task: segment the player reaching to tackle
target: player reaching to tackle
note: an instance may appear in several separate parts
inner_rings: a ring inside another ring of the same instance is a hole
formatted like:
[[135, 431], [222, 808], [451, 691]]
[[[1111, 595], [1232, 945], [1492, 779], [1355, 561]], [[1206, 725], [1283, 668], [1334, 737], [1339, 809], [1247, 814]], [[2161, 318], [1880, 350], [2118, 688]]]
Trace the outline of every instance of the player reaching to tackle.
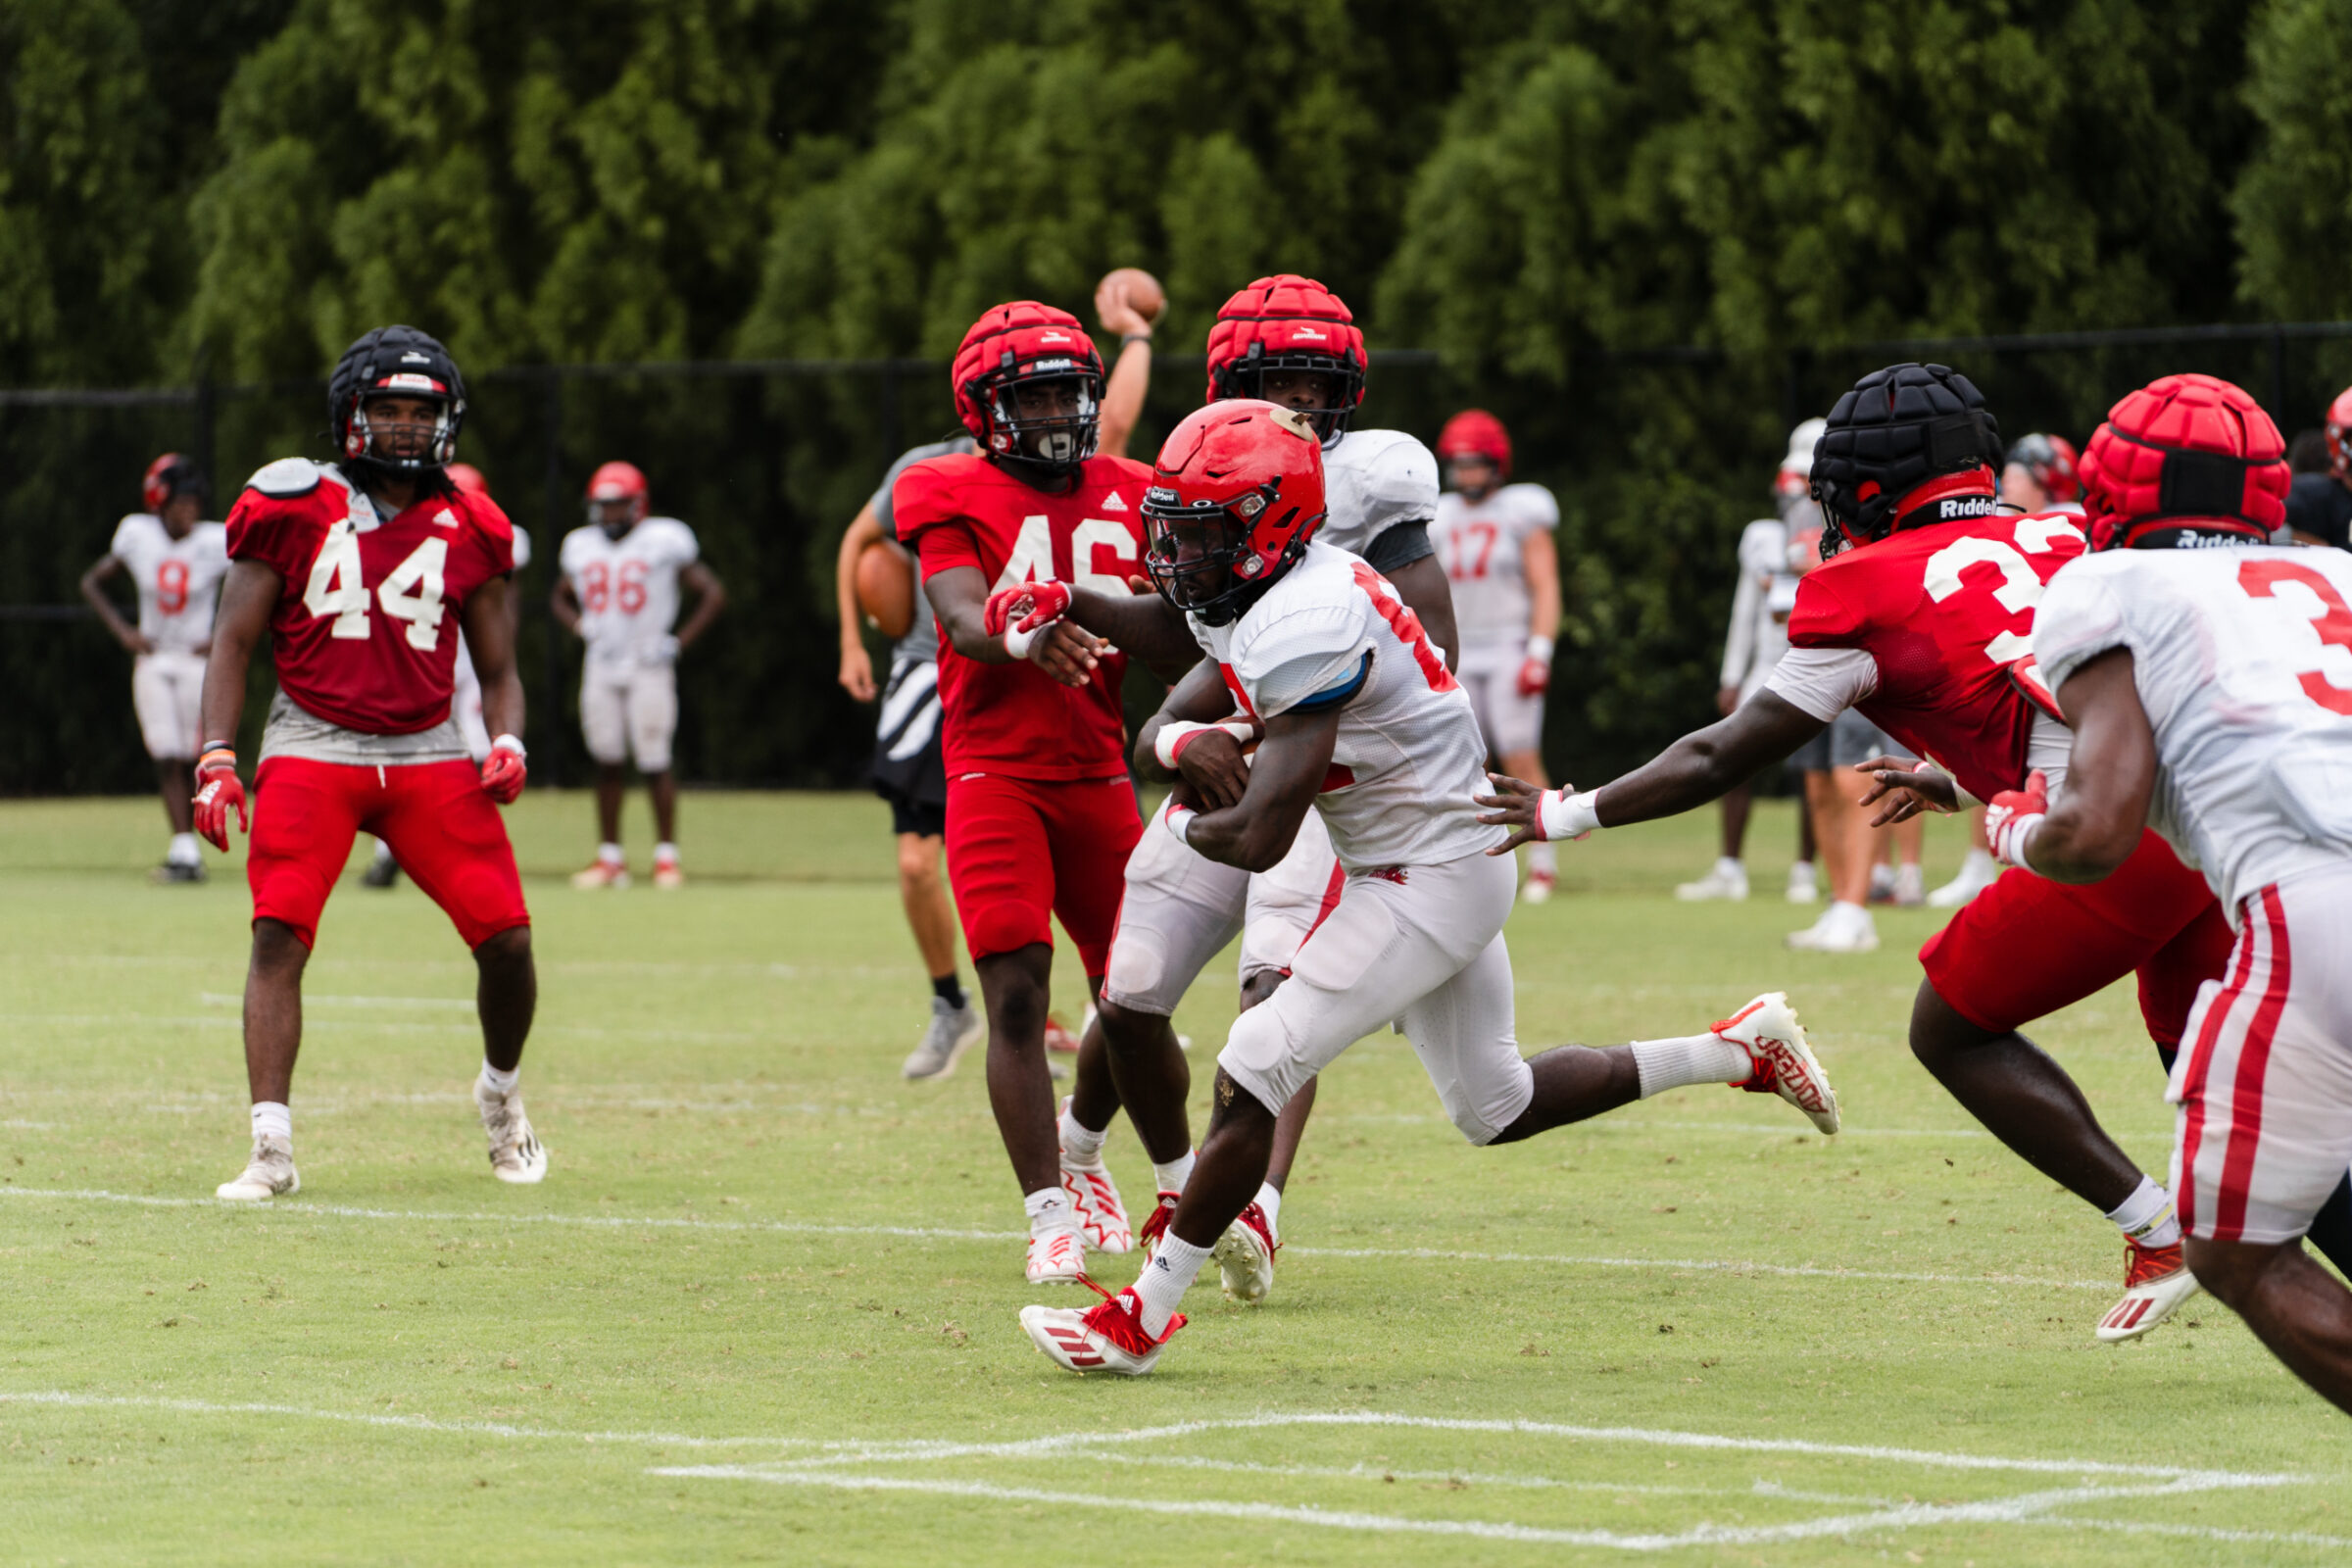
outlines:
[[[1211, 751], [1237, 799], [1212, 799], [1183, 784], [1154, 827], [1213, 860], [1256, 872], [1279, 862], [1311, 810], [1323, 816], [1346, 875], [1335, 906], [1298, 952], [1291, 975], [1264, 1004], [1243, 1012], [1219, 1057], [1211, 1123], [1190, 1176], [1138, 1284], [1085, 1311], [1030, 1305], [1019, 1316], [1033, 1344], [1066, 1369], [1147, 1373], [1185, 1319], [1176, 1305], [1264, 1179], [1282, 1105], [1355, 1040], [1400, 1017], [1453, 1123], [1473, 1144], [1508, 1143], [1685, 1084], [1718, 1082], [1779, 1092], [1828, 1133], [1838, 1129], [1837, 1102], [1783, 996], [1760, 997], [1706, 1034], [1601, 1050], [1568, 1046], [1524, 1059], [1514, 1042], [1511, 969], [1500, 929], [1514, 903], [1516, 877], [1494, 828], [1481, 825], [1471, 802], [1486, 751], [1468, 697], [1395, 588], [1361, 558], [1314, 538], [1326, 507], [1323, 457], [1314, 427], [1301, 414], [1259, 400], [1215, 402], [1186, 417], [1162, 449], [1147, 500], [1150, 574], [1221, 673], [1228, 695], [1206, 720], [1156, 715], [1137, 746]], [[1137, 1071], [1148, 1063], [1112, 1058], [1130, 1114], [1182, 1098], [1184, 1083]], [[1057, 614], [1067, 596], [1039, 591], [1034, 616]], [[1242, 767], [1243, 738], [1262, 735], [1249, 767]]]
[[[197, 766], [196, 828], [225, 852], [231, 815], [248, 827], [247, 800], [233, 751], [254, 646], [268, 632], [278, 680], [256, 769], [248, 872], [255, 913], [243, 1017], [254, 1137], [248, 1168], [218, 1190], [221, 1199], [262, 1200], [298, 1190], [288, 1098], [302, 1031], [301, 983], [326, 899], [360, 830], [382, 837], [418, 886], [448, 913], [474, 955], [485, 1059], [474, 1089], [494, 1173], [504, 1182], [539, 1182], [548, 1162], [521, 1104], [517, 1070], [536, 1003], [529, 920], [500, 811], [524, 786], [523, 707], [506, 601], [513, 562], [510, 524], [493, 502], [458, 491], [446, 477], [466, 405], [460, 369], [437, 340], [398, 324], [363, 335], [336, 364], [327, 394], [338, 464], [284, 458], [254, 474], [226, 520], [229, 566], [203, 695], [204, 748]], [[494, 746], [478, 772], [450, 712], [459, 627], [471, 648]]]
[[[1836, 404], [1815, 454], [1810, 485], [1825, 514], [1824, 563], [1802, 577], [1788, 627], [1791, 649], [1758, 694], [1717, 724], [1683, 738], [1646, 765], [1596, 791], [1545, 790], [1499, 778], [1492, 821], [1511, 823], [1518, 839], [1580, 839], [1594, 830], [1680, 813], [1716, 798], [1855, 709], [1981, 800], [2021, 785], [2031, 770], [2063, 771], [2069, 734], [2011, 674], [2025, 654], [2044, 583], [2086, 546], [2078, 515], [2005, 513], [1995, 500], [1994, 467], [2003, 459], [1996, 423], [1969, 379], [1946, 367], [1900, 364], [1869, 374]], [[2136, 970], [2143, 1020], [2169, 1064], [2200, 983], [2221, 973], [2230, 935], [2204, 883], [2150, 833], [2119, 877], [2091, 889], [2004, 876], [1964, 907], [1921, 950], [1925, 975], [1910, 1023], [1911, 1049], [1944, 1088], [2016, 1153], [2107, 1215], [2127, 1241], [2126, 1293], [2095, 1331], [2102, 1341], [2135, 1337], [2158, 1325], [2197, 1288], [2182, 1263], [2172, 1198], [2109, 1138], [2068, 1074], [2019, 1030]], [[1912, 777], [1913, 762], [1880, 758], [1859, 764], [1879, 781], [1871, 800]]]
[[2087, 884], [2125, 871], [2151, 827], [2201, 871], [2237, 928], [2228, 978], [2199, 994], [2166, 1097], [2180, 1106], [2172, 1170], [2189, 1267], [2291, 1370], [2338, 1407], [2352, 1413], [2352, 1295], [2298, 1244], [2352, 1163], [2352, 561], [2340, 552], [2269, 545], [2283, 518], [2288, 473], [2277, 425], [2241, 389], [2206, 375], [2169, 375], [2122, 399], [2084, 450], [2082, 466], [2099, 553], [2068, 564], [2050, 583], [2036, 614], [2033, 653], [2074, 729], [2064, 786], [2034, 774], [2025, 789], [1993, 796], [1987, 813], [2001, 858], [2038, 877]]

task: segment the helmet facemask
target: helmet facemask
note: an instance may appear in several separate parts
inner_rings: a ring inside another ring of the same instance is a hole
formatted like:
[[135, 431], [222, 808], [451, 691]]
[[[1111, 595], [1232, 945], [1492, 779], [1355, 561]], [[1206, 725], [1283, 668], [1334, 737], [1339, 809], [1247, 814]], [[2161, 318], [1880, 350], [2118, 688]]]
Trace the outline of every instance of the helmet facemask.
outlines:
[[[1363, 374], [1351, 360], [1333, 355], [1296, 350], [1268, 354], [1261, 343], [1251, 343], [1245, 356], [1214, 369], [1215, 379], [1221, 397], [1257, 399], [1288, 407], [1304, 416], [1327, 448], [1348, 431], [1355, 408], [1361, 402]], [[1293, 390], [1279, 386], [1269, 392], [1266, 382], [1284, 373], [1323, 376], [1325, 391], [1321, 404], [1301, 404], [1275, 393]]]
[[1222, 504], [1205, 500], [1185, 504], [1172, 487], [1156, 486], [1148, 491], [1141, 511], [1147, 531], [1146, 569], [1159, 592], [1172, 606], [1210, 626], [1226, 625], [1239, 618], [1303, 552], [1312, 529], [1302, 529], [1271, 570], [1252, 546], [1253, 523], [1276, 497], [1278, 487], [1270, 484]]
[[[407, 476], [439, 470], [454, 458], [463, 403], [443, 392], [379, 384], [364, 390], [355, 397], [344, 441], [345, 457], [352, 462], [367, 464], [396, 475]], [[425, 418], [400, 416], [414, 413], [400, 405], [426, 403], [433, 411]], [[395, 375], [384, 380], [425, 379]]]
[[1041, 357], [1020, 365], [1007, 352], [1004, 364], [976, 390], [988, 416], [990, 455], [1003, 464], [1027, 466], [1056, 477], [1076, 473], [1097, 451], [1100, 428], [1100, 378], [1090, 365], [1066, 356]]

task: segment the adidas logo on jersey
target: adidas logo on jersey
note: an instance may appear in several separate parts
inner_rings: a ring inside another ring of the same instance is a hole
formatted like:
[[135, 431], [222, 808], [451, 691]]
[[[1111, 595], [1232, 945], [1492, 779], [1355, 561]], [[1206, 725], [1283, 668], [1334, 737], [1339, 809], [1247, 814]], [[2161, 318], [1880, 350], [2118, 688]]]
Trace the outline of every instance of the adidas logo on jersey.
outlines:
[[449, 509], [445, 507], [438, 512], [431, 520], [434, 525], [454, 529], [460, 526], [459, 520]]
[[1102, 504], [1102, 509], [1106, 512], [1124, 512], [1130, 509], [1123, 503], [1116, 494], [1112, 493], [1106, 496]]

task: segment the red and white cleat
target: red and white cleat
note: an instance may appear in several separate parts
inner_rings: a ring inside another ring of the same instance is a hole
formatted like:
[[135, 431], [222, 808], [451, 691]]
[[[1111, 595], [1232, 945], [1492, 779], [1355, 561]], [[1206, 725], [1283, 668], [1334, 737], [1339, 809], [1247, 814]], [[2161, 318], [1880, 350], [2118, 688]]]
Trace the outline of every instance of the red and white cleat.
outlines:
[[1251, 1201], [1220, 1237], [1211, 1253], [1218, 1265], [1225, 1298], [1247, 1304], [1258, 1304], [1269, 1294], [1274, 1281], [1275, 1257], [1280, 1246], [1259, 1203]]
[[1084, 1249], [1080, 1237], [1074, 1231], [1054, 1231], [1029, 1240], [1025, 1268], [1026, 1278], [1031, 1285], [1076, 1283], [1084, 1278]]
[[1154, 1207], [1136, 1236], [1136, 1246], [1141, 1254], [1144, 1267], [1148, 1268], [1155, 1251], [1158, 1240], [1164, 1235], [1175, 1211], [1180, 1194], [1161, 1191], [1156, 1194]]
[[1183, 1313], [1172, 1314], [1164, 1333], [1155, 1341], [1142, 1328], [1140, 1299], [1132, 1287], [1113, 1296], [1094, 1286], [1105, 1298], [1088, 1310], [1032, 1305], [1022, 1308], [1018, 1319], [1035, 1346], [1057, 1364], [1076, 1373], [1103, 1370], [1127, 1376], [1142, 1376], [1152, 1371], [1161, 1349], [1188, 1321]]
[[1080, 1036], [1069, 1029], [1065, 1022], [1056, 1015], [1050, 1014], [1044, 1032], [1044, 1043], [1049, 1053], [1065, 1054], [1075, 1054], [1080, 1050], [1081, 1044]]
[[2156, 1328], [2201, 1288], [2185, 1266], [2180, 1244], [2151, 1248], [2127, 1240], [2128, 1258], [2125, 1296], [2101, 1318], [2094, 1335], [2101, 1343], [2116, 1343], [2139, 1337]]
[[1520, 901], [1530, 905], [1540, 905], [1549, 902], [1556, 889], [1556, 871], [1537, 869], [1530, 871], [1520, 890]]
[[1712, 1025], [1714, 1035], [1746, 1051], [1754, 1067], [1750, 1077], [1731, 1087], [1757, 1093], [1774, 1093], [1805, 1113], [1821, 1133], [1835, 1135], [1840, 1124], [1836, 1093], [1810, 1047], [1785, 993], [1775, 992], [1759, 996], [1731, 1016]]
[[657, 856], [654, 868], [654, 883], [657, 889], [673, 890], [684, 887], [685, 881], [679, 859], [676, 856], [664, 857]]
[[600, 858], [572, 876], [570, 880], [574, 889], [593, 890], [608, 888], [626, 889], [629, 885], [629, 875], [623, 863], [604, 860]]
[[1134, 1232], [1114, 1183], [1098, 1151], [1089, 1160], [1080, 1161], [1064, 1144], [1059, 1150], [1059, 1175], [1062, 1188], [1069, 1195], [1086, 1247], [1106, 1253], [1125, 1253], [1134, 1250]]

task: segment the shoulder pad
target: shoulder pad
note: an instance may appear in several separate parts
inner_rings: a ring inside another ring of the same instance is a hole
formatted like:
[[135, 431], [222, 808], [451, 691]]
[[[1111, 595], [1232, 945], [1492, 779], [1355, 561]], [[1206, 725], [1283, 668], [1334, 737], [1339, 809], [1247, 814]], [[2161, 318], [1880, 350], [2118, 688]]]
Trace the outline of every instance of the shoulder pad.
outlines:
[[308, 459], [296, 457], [277, 460], [257, 470], [247, 481], [247, 487], [271, 497], [288, 498], [306, 494], [317, 488], [329, 470]]

